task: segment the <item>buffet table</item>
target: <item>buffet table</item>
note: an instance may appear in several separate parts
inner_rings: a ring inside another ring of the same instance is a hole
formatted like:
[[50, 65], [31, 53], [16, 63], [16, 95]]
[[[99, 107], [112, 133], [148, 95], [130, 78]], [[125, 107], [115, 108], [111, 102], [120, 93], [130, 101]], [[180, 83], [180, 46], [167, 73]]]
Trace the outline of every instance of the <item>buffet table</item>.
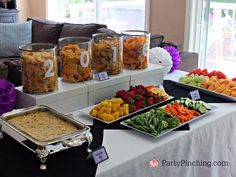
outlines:
[[[201, 93], [201, 99], [217, 107], [210, 112], [210, 113], [203, 117], [190, 123], [190, 130], [184, 130], [174, 131], [159, 138], [153, 138], [138, 132], [123, 127], [116, 123], [109, 126], [94, 120], [76, 111], [71, 114], [74, 118], [86, 124], [91, 126], [94, 139], [91, 149], [95, 149], [103, 145], [107, 151], [109, 159], [101, 163], [97, 166], [93, 163], [92, 159], [86, 160], [86, 146], [79, 147], [66, 151], [54, 155], [48, 159], [48, 169], [43, 172], [39, 170], [39, 163], [33, 153], [6, 135], [0, 142], [0, 177], [13, 177], [17, 176], [28, 177], [34, 176], [41, 177], [63, 177], [68, 176], [73, 177], [77, 176], [118, 177], [126, 177], [133, 176], [138, 177], [179, 176], [183, 177], [196, 176], [212, 177], [223, 176], [236, 176], [236, 171], [234, 167], [236, 163], [234, 159], [236, 159], [236, 127], [234, 121], [236, 114], [235, 103], [226, 103], [229, 101], [220, 99]], [[167, 92], [177, 98], [188, 95], [189, 90], [178, 87], [170, 81], [165, 81], [164, 86]], [[172, 74], [171, 78], [176, 78], [185, 73], [179, 71]], [[180, 162], [189, 162], [184, 164]], [[191, 164], [190, 162], [196, 162]]]
[[[235, 104], [227, 104], [213, 104], [218, 107], [207, 116], [195, 121], [190, 124], [190, 131], [175, 131], [165, 136], [156, 139], [132, 130], [104, 130], [103, 144], [106, 148], [109, 155], [110, 159], [98, 165], [96, 176], [99, 177], [112, 177], [114, 176], [125, 177], [132, 176], [139, 177], [178, 176], [184, 177], [195, 176], [213, 177], [222, 176], [236, 176], [235, 162], [236, 156], [236, 123], [235, 125], [236, 115]], [[214, 166], [210, 167], [204, 166], [184, 166], [178, 167], [173, 165], [169, 166], [166, 164], [161, 163], [165, 161], [179, 161], [183, 160], [194, 161], [198, 160], [199, 161], [223, 161], [228, 162], [228, 166]], [[152, 159], [160, 160], [157, 168], [152, 168], [149, 164]]]

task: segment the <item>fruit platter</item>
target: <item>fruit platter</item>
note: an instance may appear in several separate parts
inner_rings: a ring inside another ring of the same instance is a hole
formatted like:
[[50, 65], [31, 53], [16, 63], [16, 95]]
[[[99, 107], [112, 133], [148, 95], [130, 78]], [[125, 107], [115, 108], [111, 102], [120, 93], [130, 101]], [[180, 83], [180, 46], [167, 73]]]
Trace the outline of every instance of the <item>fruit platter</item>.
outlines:
[[80, 110], [82, 113], [90, 117], [98, 120], [107, 124], [110, 124], [114, 122], [122, 119], [128, 116], [130, 116], [139, 112], [164, 103], [169, 101], [173, 99], [173, 97], [168, 95], [163, 89], [155, 87], [156, 86], [147, 86], [140, 85], [136, 86], [130, 86], [129, 90], [119, 90], [114, 97], [110, 99], [106, 99], [95, 105]]
[[195, 101], [188, 98], [181, 98], [180, 100], [176, 100], [162, 107], [157, 108], [157, 107], [152, 108], [150, 111], [143, 113], [126, 120], [122, 121], [121, 124], [125, 126], [135, 130], [153, 137], [159, 137], [172, 131], [194, 120], [196, 120], [204, 116], [210, 112], [211, 110], [215, 108], [202, 101]]
[[196, 69], [184, 76], [179, 79], [178, 85], [188, 88], [193, 89], [197, 89], [203, 92], [225, 99], [233, 101], [236, 101], [236, 80], [234, 77], [233, 79], [227, 78], [227, 76], [223, 73], [219, 71], [214, 71], [210, 72], [209, 73], [207, 69], [200, 70], [202, 69]]

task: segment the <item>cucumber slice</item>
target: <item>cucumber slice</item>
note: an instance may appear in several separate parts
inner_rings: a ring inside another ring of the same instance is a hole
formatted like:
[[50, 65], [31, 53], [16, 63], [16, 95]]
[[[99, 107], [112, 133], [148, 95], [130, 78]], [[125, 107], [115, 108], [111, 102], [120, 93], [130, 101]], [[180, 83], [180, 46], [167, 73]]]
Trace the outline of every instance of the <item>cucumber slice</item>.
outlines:
[[202, 114], [207, 112], [208, 110], [207, 111], [206, 107], [202, 106], [199, 108], [199, 110]]

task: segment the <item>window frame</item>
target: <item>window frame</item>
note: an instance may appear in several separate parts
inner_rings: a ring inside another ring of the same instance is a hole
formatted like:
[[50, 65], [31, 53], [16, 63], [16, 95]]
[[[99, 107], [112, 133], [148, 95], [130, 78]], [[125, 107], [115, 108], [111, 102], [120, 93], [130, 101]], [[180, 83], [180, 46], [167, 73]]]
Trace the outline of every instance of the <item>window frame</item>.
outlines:
[[[150, 10], [151, 0], [145, 0], [145, 16], [144, 29], [145, 31], [149, 31], [150, 27]], [[49, 2], [52, 3], [53, 1], [58, 2], [58, 0], [45, 0], [46, 2], [45, 4], [46, 8], [45, 6], [46, 12], [46, 19], [49, 19]], [[96, 5], [96, 13], [95, 11], [96, 15], [96, 22], [94, 23], [99, 23], [98, 20], [99, 22], [98, 16], [97, 14], [99, 10], [99, 6]], [[100, 2], [100, 0], [95, 0], [95, 2], [96, 4]]]

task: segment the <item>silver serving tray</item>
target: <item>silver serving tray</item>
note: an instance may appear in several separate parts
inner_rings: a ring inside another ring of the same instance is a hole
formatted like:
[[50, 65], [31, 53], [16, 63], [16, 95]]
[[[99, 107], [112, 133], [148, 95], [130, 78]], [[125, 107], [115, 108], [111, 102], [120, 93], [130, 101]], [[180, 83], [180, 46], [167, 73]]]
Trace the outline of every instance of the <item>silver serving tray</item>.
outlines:
[[[138, 129], [134, 127], [127, 125], [123, 120], [120, 124], [129, 128], [137, 131], [152, 137], [157, 138], [167, 134], [180, 127], [184, 125], [199, 119], [207, 115], [217, 108], [216, 106], [212, 106], [211, 104], [211, 110], [206, 113], [203, 114], [199, 116], [195, 117], [192, 119], [186, 122], [182, 123], [178, 126], [174, 128], [170, 129], [167, 129], [163, 131], [159, 134], [156, 136], [152, 134], [146, 132]], [[131, 117], [130, 119], [126, 119], [128, 120], [132, 119]], [[134, 116], [133, 118], [135, 118]]]
[[[41, 106], [35, 106], [21, 109], [17, 109], [7, 113], [3, 114], [0, 118], [0, 134], [6, 133], [13, 138], [30, 150], [36, 154], [41, 163], [40, 169], [44, 170], [46, 167], [45, 163], [48, 155], [64, 150], [74, 147], [79, 146], [88, 141], [88, 146], [87, 151], [90, 152], [92, 151], [89, 148], [92, 141], [92, 135], [90, 132], [90, 128], [86, 125], [67, 116], [58, 112], [47, 106], [39, 105]], [[78, 131], [68, 134], [62, 136], [49, 141], [40, 141], [34, 138], [25, 132], [19, 129], [7, 121], [13, 117], [36, 111], [45, 111], [50, 113], [72, 124], [78, 128]]]
[[89, 117], [97, 120], [107, 124], [110, 124], [123, 119], [127, 117], [138, 113], [145, 110], [155, 106], [157, 106], [163, 103], [165, 103], [173, 99], [174, 98], [173, 96], [169, 96], [168, 99], [164, 100], [160, 102], [146, 107], [137, 111], [124, 116], [120, 117], [119, 118], [109, 122], [90, 115], [90, 112], [94, 106], [95, 106], [97, 105], [93, 105], [86, 108], [80, 110], [80, 112], [88, 116]]
[[180, 86], [191, 89], [191, 90], [195, 90], [197, 89], [203, 92], [211, 95], [214, 96], [228, 100], [232, 101], [236, 101], [236, 97], [234, 97], [223, 94], [217, 92], [202, 88], [193, 86], [179, 82], [176, 81], [176, 83]]

